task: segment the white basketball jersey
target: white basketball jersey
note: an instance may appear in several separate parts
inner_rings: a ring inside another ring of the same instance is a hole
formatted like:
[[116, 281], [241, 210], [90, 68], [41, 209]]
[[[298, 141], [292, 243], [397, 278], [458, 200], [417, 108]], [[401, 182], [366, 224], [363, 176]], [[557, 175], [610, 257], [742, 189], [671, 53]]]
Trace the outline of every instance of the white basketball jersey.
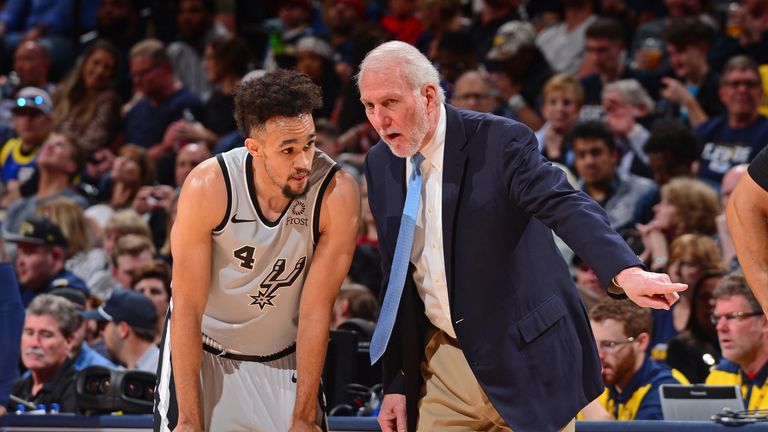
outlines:
[[212, 232], [212, 259], [211, 282], [207, 305], [202, 321], [203, 333], [226, 348], [245, 354], [266, 356], [281, 351], [296, 341], [300, 297], [318, 235], [318, 222], [323, 194], [337, 168], [333, 160], [320, 151], [316, 150], [309, 180], [308, 194], [294, 199], [276, 221], [271, 222], [263, 216], [257, 201], [253, 173], [252, 157], [245, 148], [238, 148], [217, 156], [227, 186], [228, 206], [224, 221]]

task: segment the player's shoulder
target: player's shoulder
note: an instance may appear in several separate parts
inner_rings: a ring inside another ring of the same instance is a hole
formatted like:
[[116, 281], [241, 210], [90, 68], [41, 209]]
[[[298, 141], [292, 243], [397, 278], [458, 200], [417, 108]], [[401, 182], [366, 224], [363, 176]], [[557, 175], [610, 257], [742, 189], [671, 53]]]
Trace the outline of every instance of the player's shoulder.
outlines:
[[182, 192], [187, 191], [204, 191], [221, 187], [225, 187], [224, 179], [224, 175], [219, 162], [215, 156], [205, 160], [192, 169], [185, 181], [182, 187]]

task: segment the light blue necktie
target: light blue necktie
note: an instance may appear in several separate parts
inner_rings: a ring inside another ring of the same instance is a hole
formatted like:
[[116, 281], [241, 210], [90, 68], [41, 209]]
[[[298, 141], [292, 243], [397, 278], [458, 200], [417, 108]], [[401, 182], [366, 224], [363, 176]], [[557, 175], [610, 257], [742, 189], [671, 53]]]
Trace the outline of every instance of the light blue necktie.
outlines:
[[370, 355], [372, 364], [376, 363], [384, 353], [393, 329], [402, 293], [409, 264], [422, 186], [422, 178], [420, 166], [424, 159], [422, 153], [416, 153], [411, 159], [413, 170], [408, 181], [407, 192], [388, 284], [385, 296], [370, 346]]

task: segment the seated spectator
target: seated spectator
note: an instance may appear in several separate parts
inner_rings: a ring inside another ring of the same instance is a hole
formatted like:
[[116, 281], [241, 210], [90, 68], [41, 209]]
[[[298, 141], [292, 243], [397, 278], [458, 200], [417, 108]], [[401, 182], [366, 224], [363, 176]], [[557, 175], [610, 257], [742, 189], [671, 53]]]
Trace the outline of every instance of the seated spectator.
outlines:
[[90, 296], [90, 291], [82, 280], [65, 269], [67, 241], [60, 228], [49, 219], [41, 216], [32, 215], [21, 224], [19, 232], [5, 235], [6, 241], [18, 244], [16, 259], [16, 270], [19, 282], [22, 288], [22, 301], [25, 306], [29, 304], [35, 296], [45, 293], [61, 285], [68, 284]]
[[623, 79], [637, 79], [653, 98], [658, 97], [658, 80], [651, 75], [635, 69], [623, 59], [623, 55], [626, 51], [624, 40], [624, 30], [619, 22], [611, 18], [597, 18], [586, 28], [585, 41], [586, 60], [595, 71], [581, 79], [581, 83], [584, 89], [585, 97], [580, 116], [583, 120], [599, 119], [603, 113], [601, 102], [603, 87], [607, 84]]
[[105, 40], [96, 40], [84, 53], [80, 61], [57, 88], [53, 95], [54, 105], [54, 123], [58, 131], [68, 133], [75, 137], [77, 144], [86, 151], [92, 152], [112, 144], [120, 127], [122, 102], [115, 90], [119, 55], [115, 47]]
[[563, 3], [564, 13], [564, 18], [562, 22], [550, 26], [542, 30], [536, 37], [536, 43], [554, 70], [559, 73], [567, 73], [573, 75], [580, 75], [586, 68], [582, 65], [584, 56], [585, 44], [585, 33], [587, 28], [597, 17], [593, 13], [593, 2], [589, 0], [571, 0]]
[[32, 87], [27, 87], [20, 90], [11, 110], [12, 114], [13, 129], [18, 136], [7, 140], [0, 149], [0, 169], [2, 173], [2, 182], [5, 186], [5, 190], [1, 195], [0, 208], [6, 208], [21, 197], [21, 186], [33, 176], [36, 168], [36, 157], [40, 149], [52, 130], [52, 112], [53, 106], [49, 95], [43, 90]]
[[[275, 27], [269, 29], [271, 34], [270, 42], [266, 47], [266, 51], [262, 63], [265, 70], [270, 71], [280, 68], [292, 68], [295, 64], [293, 55], [295, 51], [296, 44], [302, 37], [314, 34], [314, 30], [311, 26], [314, 12], [312, 4], [309, 0], [282, 0], [278, 6], [277, 17], [279, 21]], [[273, 44], [273, 40], [280, 41]]]
[[82, 314], [86, 309], [88, 300], [82, 291], [70, 287], [68, 283], [52, 290], [49, 294], [62, 297], [70, 301], [78, 313], [78, 324], [77, 329], [73, 335], [73, 341], [70, 348], [70, 357], [74, 359], [73, 367], [76, 371], [80, 371], [90, 366], [101, 366], [109, 368], [117, 367], [114, 363], [90, 347], [90, 346], [85, 340], [87, 333], [87, 320], [82, 318]]
[[71, 186], [84, 165], [85, 153], [75, 142], [71, 136], [64, 134], [52, 133], [44, 143], [37, 156], [37, 172], [34, 178], [37, 184], [35, 191], [31, 196], [26, 196], [18, 200], [10, 207], [6, 213], [2, 228], [6, 232], [18, 232], [22, 221], [31, 216], [42, 203], [58, 198], [65, 197], [75, 200], [82, 208], [88, 207], [88, 201]]
[[120, 148], [109, 175], [103, 178], [99, 187], [100, 191], [100, 201], [105, 202], [113, 211], [130, 208], [140, 189], [153, 183], [155, 179], [155, 167], [146, 150], [140, 146], [133, 144], [126, 144]]
[[[36, 40], [29, 40], [22, 43], [17, 47], [13, 57], [13, 70], [5, 76], [0, 78], [0, 82], [5, 81], [0, 87], [0, 94], [2, 98], [0, 102], [0, 143], [11, 138], [13, 128], [12, 121], [12, 110], [16, 105], [16, 100], [21, 89], [28, 87], [34, 87], [45, 90], [49, 94], [54, 91], [55, 85], [49, 81], [48, 76], [51, 66], [48, 50]], [[0, 38], [0, 51], [2, 48], [2, 42]]]
[[685, 18], [671, 21], [663, 34], [673, 75], [661, 78], [662, 89], [661, 96], [671, 104], [663, 115], [681, 120], [695, 127], [700, 125], [712, 117], [724, 113], [724, 108], [718, 97], [718, 77], [716, 72], [709, 67], [707, 56], [712, 36], [712, 29], [696, 18]]
[[492, 81], [499, 92], [502, 100], [506, 100], [509, 112], [506, 117], [518, 119], [533, 130], [539, 130], [543, 125], [543, 121], [537, 111], [543, 86], [553, 74], [549, 64], [534, 42], [535, 37], [533, 28], [529, 23], [521, 21], [510, 21], [500, 27], [493, 41], [493, 46], [485, 59], [497, 63], [488, 65]]
[[154, 39], [147, 39], [133, 46], [130, 57], [131, 74], [135, 90], [142, 96], [131, 105], [124, 117], [125, 142], [136, 144], [147, 149], [151, 157], [156, 160], [173, 153], [180, 144], [180, 140], [174, 130], [167, 128], [174, 122], [182, 118], [184, 111], [188, 110], [196, 118], [202, 118], [203, 104], [199, 97], [186, 88], [176, 79], [172, 65], [162, 42]]
[[149, 237], [133, 234], [127, 234], [118, 239], [112, 252], [113, 276], [124, 288], [130, 288], [134, 273], [143, 266], [152, 262], [154, 258], [156, 250], [152, 241]]
[[[435, 58], [438, 45], [441, 41], [444, 34], [450, 32], [463, 30], [469, 25], [469, 21], [462, 13], [462, 4], [461, 0], [420, 0], [418, 3], [418, 12], [424, 29], [414, 45], [428, 58]], [[361, 1], [357, 0], [355, 2], [349, 1], [344, 2], [349, 4], [357, 2], [362, 7]], [[343, 2], [336, 1], [338, 4]]]
[[728, 61], [721, 74], [719, 96], [725, 107], [726, 113], [712, 118], [694, 130], [701, 145], [701, 152], [699, 158], [699, 177], [717, 189], [726, 171], [736, 165], [750, 162], [754, 156], [768, 143], [768, 118], [758, 113], [759, 105], [764, 95], [759, 71], [754, 61], [745, 56], [736, 56]]
[[368, 288], [363, 285], [357, 284], [343, 284], [334, 304], [330, 325], [331, 329], [345, 329], [344, 324], [353, 319], [357, 321], [349, 324], [349, 328], [354, 329], [355, 325], [363, 326], [368, 322], [371, 331], [368, 335], [364, 330], [361, 335], [363, 339], [370, 340], [372, 335], [372, 331], [378, 318], [379, 308], [377, 299]]
[[684, 329], [668, 343], [666, 354], [666, 362], [668, 366], [681, 372], [692, 383], [704, 383], [711, 369], [719, 360], [721, 355], [715, 325], [710, 322], [713, 309], [712, 300], [712, 294], [715, 287], [726, 273], [721, 271], [706, 272], [693, 284], [689, 285], [691, 304], [689, 318]]
[[141, 370], [152, 373], [156, 373], [160, 350], [154, 343], [155, 337], [157, 316], [155, 307], [150, 299], [138, 292], [127, 290], [116, 290], [107, 301], [97, 309], [86, 312], [83, 318], [103, 323], [102, 335], [106, 348], [112, 359], [129, 369]]
[[485, 72], [475, 69], [466, 71], [458, 77], [454, 85], [453, 92], [451, 96], [450, 103], [457, 108], [466, 109], [481, 112], [491, 112], [495, 110], [499, 104], [497, 97], [498, 93], [494, 88]]
[[763, 410], [768, 409], [768, 346], [765, 339], [768, 335], [768, 321], [741, 273], [731, 273], [722, 279], [715, 288], [713, 295], [715, 301], [712, 322], [716, 327], [723, 359], [711, 372], [705, 383], [709, 385], [735, 385], [740, 387], [746, 410]]
[[306, 36], [299, 40], [296, 46], [296, 69], [304, 73], [310, 77], [314, 83], [321, 87], [322, 91], [322, 106], [313, 111], [314, 118], [325, 118], [330, 117], [336, 105], [341, 85], [339, 78], [334, 68], [333, 53], [332, 47], [325, 41], [319, 38], [312, 36]]
[[655, 192], [656, 186], [652, 181], [632, 174], [622, 174], [618, 169], [620, 153], [616, 146], [612, 132], [604, 123], [597, 121], [590, 121], [576, 124], [566, 138], [573, 150], [575, 171], [580, 178], [580, 188], [595, 200], [605, 209], [611, 227], [620, 231], [626, 228], [631, 228], [635, 226], [637, 214], [642, 213], [642, 209], [638, 209], [637, 205], [645, 195]]
[[616, 138], [617, 146], [621, 151], [622, 156], [619, 165], [618, 172], [625, 174], [630, 173], [650, 178], [649, 159], [643, 148], [650, 134], [648, 130], [638, 121], [652, 114], [656, 106], [646, 90], [642, 88], [639, 82], [633, 79], [623, 79], [606, 85], [603, 90], [602, 102], [605, 113], [603, 119], [609, 126]]
[[116, 286], [115, 281], [104, 271], [110, 268], [110, 261], [109, 257], [102, 248], [92, 247], [94, 243], [92, 232], [81, 208], [73, 200], [66, 198], [59, 198], [44, 203], [37, 209], [36, 214], [46, 217], [59, 227], [67, 241], [65, 269], [85, 281], [92, 294], [102, 302], [107, 299]]
[[539, 149], [548, 160], [560, 163], [571, 169], [574, 163], [573, 150], [565, 138], [574, 126], [578, 118], [584, 99], [583, 89], [577, 79], [569, 75], [563, 74], [558, 74], [549, 79], [542, 90], [542, 114], [546, 123], [535, 134], [539, 144]]
[[0, 358], [0, 417], [6, 413], [6, 407], [9, 403], [9, 396], [13, 383], [18, 377], [18, 365], [21, 334], [24, 321], [24, 310], [21, 300], [19, 287], [14, 270], [4, 246], [4, 242], [0, 238], [0, 338], [3, 344], [3, 354]]
[[111, 215], [105, 222], [101, 237], [102, 245], [106, 254], [111, 257], [117, 242], [123, 235], [134, 234], [147, 237], [150, 237], [150, 233], [149, 228], [145, 220], [132, 209], [127, 209], [118, 211]]
[[166, 314], [170, 305], [171, 295], [171, 273], [168, 265], [161, 261], [156, 260], [141, 267], [134, 272], [131, 285], [132, 289], [148, 297], [154, 303], [157, 315], [155, 339], [154, 343], [159, 346], [162, 338], [166, 320]]
[[438, 69], [441, 87], [444, 89], [446, 98], [450, 99], [454, 90], [453, 88], [456, 81], [464, 71], [476, 69], [480, 67], [479, 59], [477, 55], [477, 51], [469, 34], [463, 31], [452, 31], [442, 34], [434, 57], [429, 59], [438, 66]]
[[[35, 404], [44, 404], [49, 407], [53, 402], [58, 404], [62, 413], [76, 413], [78, 409], [75, 386], [75, 371], [73, 367], [74, 359], [69, 358], [70, 348], [80, 320], [79, 314], [70, 301], [58, 296], [44, 294], [35, 298], [27, 308], [21, 343], [21, 361], [30, 372], [30, 376], [21, 378], [13, 386], [10, 394]], [[7, 408], [15, 407], [17, 403], [9, 402]]]
[[[669, 264], [666, 270], [672, 282], [684, 283], [692, 288], [704, 274], [724, 272], [725, 269], [719, 247], [713, 238], [705, 235], [689, 233], [681, 235], [674, 239], [669, 248]], [[672, 323], [676, 334], [686, 329], [693, 313], [695, 313], [693, 306], [693, 290], [690, 289], [680, 293], [680, 297], [672, 309]], [[663, 361], [667, 358], [667, 344], [661, 343], [656, 346], [652, 346], [651, 356], [656, 360]], [[659, 316], [658, 311], [655, 316]]]
[[666, 120], [659, 120], [654, 126], [643, 148], [648, 157], [653, 180], [661, 187], [675, 177], [691, 177], [695, 175], [694, 164], [698, 158], [698, 142], [688, 127], [678, 121]]
[[230, 133], [237, 131], [237, 127], [232, 113], [234, 109], [234, 98], [233, 94], [235, 87], [248, 72], [251, 65], [252, 57], [247, 44], [244, 40], [236, 37], [218, 37], [211, 40], [206, 44], [203, 65], [207, 79], [213, 87], [212, 92], [206, 102], [202, 117], [194, 121], [187, 119], [175, 121], [171, 127], [175, 129], [181, 141], [191, 143], [196, 142], [205, 144], [209, 149], [213, 149], [220, 139]]
[[660, 401], [659, 388], [661, 384], [689, 384], [682, 374], [650, 359], [646, 353], [651, 336], [652, 321], [650, 311], [639, 307], [627, 300], [618, 301], [607, 297], [589, 310], [590, 323], [596, 340], [599, 356], [603, 367], [602, 376], [607, 388], [602, 395], [582, 410], [579, 418], [586, 420], [663, 420]]
[[167, 52], [177, 76], [184, 86], [204, 100], [208, 100], [211, 94], [211, 86], [204, 67], [202, 61], [206, 53], [206, 45], [215, 38], [226, 35], [226, 29], [221, 25], [215, 22], [216, 12], [216, 2], [208, 0], [181, 0], [176, 3], [176, 27], [178, 31], [177, 40], [168, 45]]

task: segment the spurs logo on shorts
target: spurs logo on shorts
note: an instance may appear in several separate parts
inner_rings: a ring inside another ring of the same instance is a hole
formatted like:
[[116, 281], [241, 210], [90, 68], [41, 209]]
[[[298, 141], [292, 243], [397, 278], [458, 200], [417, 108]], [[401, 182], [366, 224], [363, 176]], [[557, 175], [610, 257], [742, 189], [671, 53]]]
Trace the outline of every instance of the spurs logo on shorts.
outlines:
[[273, 266], [272, 270], [264, 279], [260, 284], [261, 289], [259, 290], [258, 295], [249, 295], [253, 300], [252, 305], [258, 305], [262, 311], [267, 306], [276, 306], [272, 301], [277, 295], [278, 288], [289, 286], [293, 284], [301, 273], [305, 266], [306, 261], [306, 257], [303, 257], [298, 260], [293, 269], [286, 277], [282, 277], [285, 271], [286, 263], [285, 259], [278, 259]]

